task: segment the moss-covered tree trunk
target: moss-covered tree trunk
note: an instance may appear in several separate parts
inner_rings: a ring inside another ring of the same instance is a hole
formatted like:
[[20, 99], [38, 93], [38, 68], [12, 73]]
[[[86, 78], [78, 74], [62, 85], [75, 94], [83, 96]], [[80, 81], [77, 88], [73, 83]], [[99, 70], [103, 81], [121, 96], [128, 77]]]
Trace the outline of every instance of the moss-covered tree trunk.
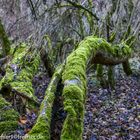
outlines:
[[76, 139], [81, 140], [82, 138], [83, 125], [84, 113], [84, 107], [86, 95], [86, 71], [87, 65], [91, 57], [91, 63], [96, 63], [110, 66], [122, 63], [129, 57], [130, 57], [131, 50], [128, 46], [123, 43], [119, 44], [120, 45], [113, 46], [110, 44], [105, 40], [101, 38], [97, 38], [92, 36], [89, 36], [82, 41], [74, 52], [68, 56], [63, 74], [62, 73], [62, 78], [64, 85], [63, 93], [64, 101], [64, 108], [67, 113], [67, 116], [63, 125], [63, 128], [61, 138], [63, 140], [74, 140]]

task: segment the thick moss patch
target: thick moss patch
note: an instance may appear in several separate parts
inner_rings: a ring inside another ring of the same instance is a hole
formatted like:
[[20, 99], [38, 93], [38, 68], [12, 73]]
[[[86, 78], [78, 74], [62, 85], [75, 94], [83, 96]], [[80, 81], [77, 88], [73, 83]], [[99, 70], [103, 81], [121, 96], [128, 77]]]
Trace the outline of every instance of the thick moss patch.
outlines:
[[10, 88], [17, 90], [17, 91], [22, 93], [35, 100], [37, 100], [36, 99], [34, 95], [34, 90], [32, 86], [32, 79], [36, 72], [37, 72], [39, 64], [40, 64], [40, 59], [39, 55], [36, 54], [38, 53], [33, 53], [33, 51], [30, 51], [28, 46], [26, 44], [22, 43], [16, 48], [12, 48], [11, 53], [12, 56], [13, 54], [13, 59], [11, 61], [8, 65], [6, 69], [6, 74], [3, 78], [0, 83], [0, 87], [6, 86], [8, 84], [12, 87]]
[[0, 96], [0, 136], [3, 132], [4, 134], [12, 131], [13, 131], [17, 128], [18, 124], [18, 120], [19, 116], [17, 112], [12, 108], [11, 104], [5, 101], [5, 99]]

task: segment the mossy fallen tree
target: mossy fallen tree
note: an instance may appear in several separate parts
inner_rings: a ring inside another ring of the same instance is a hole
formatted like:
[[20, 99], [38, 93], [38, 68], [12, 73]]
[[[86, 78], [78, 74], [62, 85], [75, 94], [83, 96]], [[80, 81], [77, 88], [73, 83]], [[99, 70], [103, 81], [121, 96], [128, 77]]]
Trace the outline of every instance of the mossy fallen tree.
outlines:
[[32, 54], [32, 52], [28, 46], [25, 44], [23, 43], [18, 46], [14, 48], [12, 48], [10, 53], [11, 55], [10, 59], [11, 59], [7, 65], [6, 70], [6, 74], [2, 79], [0, 82], [1, 93], [3, 96], [4, 97], [9, 96], [10, 99], [10, 95], [13, 96], [13, 94], [17, 94], [23, 98], [27, 100], [26, 104], [31, 103], [30, 106], [33, 102], [33, 104], [38, 104], [38, 103], [35, 96], [34, 95], [34, 90], [32, 86], [32, 79], [36, 72], [37, 72], [40, 61], [40, 57], [36, 54]]
[[[82, 138], [83, 125], [84, 113], [84, 107], [86, 95], [86, 69], [87, 65], [90, 60], [93, 64], [95, 63], [107, 65], [116, 65], [120, 63], [122, 63], [128, 60], [128, 59], [131, 55], [131, 48], [127, 45], [124, 43], [122, 43], [118, 45], [113, 46], [105, 40], [101, 38], [97, 38], [92, 36], [90, 36], [86, 38], [81, 42], [76, 50], [68, 56], [63, 74], [62, 73], [62, 78], [64, 85], [63, 93], [64, 101], [64, 108], [67, 113], [67, 116], [63, 125], [62, 135], [61, 136], [61, 140], [76, 140], [74, 139], [81, 140]], [[100, 51], [104, 55], [99, 56]]]
[[36, 123], [35, 125], [29, 133], [25, 137], [26, 140], [32, 140], [36, 139], [41, 140], [49, 140], [51, 139], [50, 132], [51, 119], [52, 115], [51, 112], [52, 114], [53, 103], [55, 98], [55, 94], [57, 86], [57, 85], [59, 82], [62, 76], [63, 68], [64, 70], [64, 65], [62, 65], [58, 67], [53, 75], [52, 79], [46, 91], [45, 97], [43, 101], [42, 102], [40, 109], [40, 113]]
[[[64, 99], [64, 110], [65, 110], [67, 114], [63, 126], [61, 133], [60, 139], [63, 140], [81, 140], [82, 138], [83, 125], [84, 115], [84, 107], [86, 95], [86, 89], [87, 85], [86, 76], [86, 70], [89, 63], [96, 64], [106, 65], [110, 66], [115, 65], [126, 62], [129, 58], [131, 55], [131, 48], [127, 45], [124, 43], [122, 43], [118, 45], [113, 46], [105, 40], [101, 38], [97, 38], [93, 36], [89, 36], [82, 41], [81, 42], [75, 51], [72, 52], [67, 58], [65, 64], [64, 62], [64, 67], [58, 68], [56, 68], [56, 72], [53, 77], [51, 82], [46, 92], [46, 95], [42, 103], [40, 111], [40, 114], [35, 125], [29, 133], [27, 139], [30, 140], [35, 139], [31, 136], [36, 136], [40, 134], [40, 140], [49, 140], [50, 138], [50, 122], [52, 115], [52, 106], [54, 99], [55, 97], [56, 99], [55, 93], [57, 85], [60, 78], [62, 79], [62, 83], [64, 86], [62, 95]], [[54, 78], [58, 79], [57, 82], [54, 82]], [[111, 74], [110, 70], [108, 74]]]

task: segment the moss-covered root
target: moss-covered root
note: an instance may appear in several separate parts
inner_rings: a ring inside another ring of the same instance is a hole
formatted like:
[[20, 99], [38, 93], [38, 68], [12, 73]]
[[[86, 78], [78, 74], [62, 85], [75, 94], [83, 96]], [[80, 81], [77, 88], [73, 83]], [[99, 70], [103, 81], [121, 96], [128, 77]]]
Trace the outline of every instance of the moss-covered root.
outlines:
[[5, 99], [0, 96], [0, 135], [3, 134], [9, 133], [10, 132], [16, 130], [16, 129], [18, 126], [18, 120], [19, 116], [17, 112], [13, 109], [12, 108], [12, 107], [9, 103], [5, 101]]
[[[6, 85], [10, 85], [12, 89], [13, 89], [19, 92], [20, 93], [22, 93], [31, 98], [35, 100], [36, 100], [35, 96], [34, 95], [34, 91], [32, 85], [32, 79], [36, 72], [37, 72], [40, 61], [40, 57], [38, 55], [34, 54], [30, 51], [29, 52], [29, 47], [25, 44], [23, 43], [15, 49], [14, 47], [11, 51], [11, 54], [15, 53], [14, 54], [13, 59], [11, 61], [7, 66], [6, 70], [6, 74], [3, 78], [0, 83], [0, 88], [6, 87]], [[5, 94], [4, 91], [3, 94]]]
[[[64, 122], [61, 136], [61, 140], [81, 140], [82, 138], [83, 125], [84, 111], [84, 107], [86, 92], [86, 68], [87, 64], [90, 59], [90, 58], [95, 56], [97, 52], [101, 51], [103, 52], [107, 52], [111, 55], [115, 57], [119, 57], [121, 59], [124, 55], [129, 57], [129, 53], [125, 54], [121, 54], [123, 52], [121, 48], [115, 47], [114, 48], [108, 43], [103, 39], [90, 36], [86, 38], [79, 44], [78, 48], [67, 57], [66, 63], [64, 71], [62, 75], [62, 80], [64, 84], [63, 94], [64, 100], [64, 110], [68, 113]], [[129, 48], [128, 46], [123, 44], [124, 48]], [[118, 53], [123, 55], [121, 57]]]
[[50, 130], [51, 118], [52, 114], [51, 116], [53, 104], [55, 98], [55, 94], [57, 86], [58, 83], [62, 75], [63, 68], [64, 66], [62, 65], [57, 68], [56, 67], [56, 71], [53, 76], [51, 81], [46, 91], [46, 94], [44, 99], [41, 105], [40, 109], [40, 113], [36, 123], [32, 129], [25, 137], [26, 140], [36, 140], [34, 139], [41, 140], [50, 140]]

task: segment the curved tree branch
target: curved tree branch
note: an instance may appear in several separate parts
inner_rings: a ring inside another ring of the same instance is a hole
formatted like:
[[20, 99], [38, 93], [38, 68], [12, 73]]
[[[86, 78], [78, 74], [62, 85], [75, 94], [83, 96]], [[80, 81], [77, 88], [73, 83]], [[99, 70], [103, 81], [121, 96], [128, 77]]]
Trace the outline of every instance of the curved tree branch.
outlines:
[[64, 0], [73, 6], [79, 9], [82, 9], [87, 12], [92, 16], [98, 21], [100, 19], [95, 15], [97, 14], [91, 13], [93, 12], [89, 10], [81, 5], [76, 3], [69, 0]]

